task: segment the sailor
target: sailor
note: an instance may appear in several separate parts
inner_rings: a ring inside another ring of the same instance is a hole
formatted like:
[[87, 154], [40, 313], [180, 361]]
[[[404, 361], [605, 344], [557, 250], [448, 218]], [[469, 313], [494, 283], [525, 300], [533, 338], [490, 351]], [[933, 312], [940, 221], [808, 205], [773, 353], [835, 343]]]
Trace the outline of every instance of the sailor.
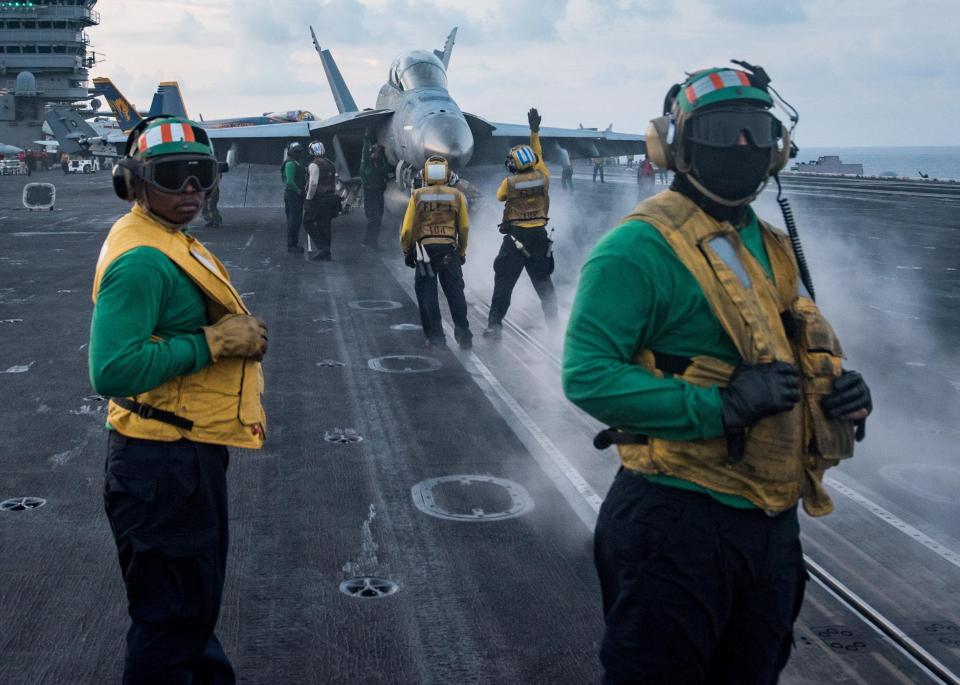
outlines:
[[604, 170], [605, 162], [604, 158], [598, 156], [591, 159], [593, 166], [592, 181], [596, 182], [599, 173], [600, 183], [605, 183], [604, 176]]
[[336, 174], [334, 164], [324, 156], [325, 150], [323, 143], [319, 141], [312, 141], [307, 148], [312, 159], [308, 167], [308, 179], [304, 205], [303, 225], [308, 234], [316, 244], [316, 251], [311, 260], [327, 261], [331, 260], [332, 220], [342, 212], [342, 201], [336, 191]]
[[638, 188], [642, 199], [653, 194], [656, 179], [655, 170], [649, 159], [645, 156], [638, 167], [637, 174]]
[[421, 320], [427, 346], [442, 346], [446, 343], [442, 324], [437, 287], [438, 280], [446, 298], [455, 327], [455, 338], [461, 350], [472, 348], [472, 334], [469, 327], [461, 266], [465, 263], [469, 225], [468, 208], [465, 196], [461, 191], [448, 185], [451, 176], [446, 159], [440, 156], [432, 156], [426, 161], [422, 174], [423, 186], [412, 191], [401, 229], [400, 240], [406, 264], [416, 269], [415, 288]]
[[299, 245], [299, 238], [303, 215], [304, 196], [306, 191], [306, 171], [303, 165], [303, 159], [305, 152], [304, 146], [298, 142], [291, 142], [286, 149], [286, 157], [281, 167], [281, 174], [284, 185], [284, 201], [287, 231], [287, 252], [302, 254], [304, 249]]
[[219, 180], [218, 165], [205, 130], [187, 119], [155, 116], [139, 124], [128, 137], [126, 154], [113, 169], [113, 188], [122, 199], [134, 203], [132, 209], [113, 225], [104, 243], [95, 269], [88, 371], [95, 390], [108, 398], [105, 509], [117, 546], [130, 617], [123, 683], [234, 683], [233, 669], [214, 633], [220, 608], [228, 544], [226, 471], [229, 461], [228, 446], [257, 450], [264, 442], [265, 417], [260, 400], [264, 385], [260, 362], [267, 349], [266, 326], [249, 312], [220, 261], [185, 230]]
[[202, 208], [202, 216], [204, 220], [204, 227], [221, 227], [223, 222], [218, 206], [220, 195], [219, 183], [210, 192], [206, 193]]
[[502, 321], [510, 305], [512, 292], [521, 273], [525, 268], [540, 299], [543, 311], [548, 323], [553, 323], [557, 317], [557, 306], [553, 284], [550, 277], [554, 268], [551, 241], [546, 230], [549, 206], [549, 170], [544, 162], [539, 136], [541, 117], [533, 107], [528, 113], [530, 132], [530, 144], [516, 146], [509, 151], [505, 165], [512, 175], [503, 180], [497, 191], [497, 199], [505, 202], [500, 231], [504, 236], [499, 253], [494, 262], [495, 280], [485, 337], [500, 339], [502, 332]]
[[367, 222], [365, 235], [361, 245], [373, 249], [379, 249], [379, 236], [384, 210], [384, 194], [389, 178], [389, 170], [385, 157], [384, 146], [373, 142], [373, 131], [366, 129], [363, 141], [362, 159], [359, 171], [364, 193], [364, 208]]
[[561, 188], [569, 192], [573, 192], [573, 165], [568, 151], [564, 148], [560, 148], [562, 168], [561, 183]]
[[568, 399], [611, 428], [597, 436], [595, 446], [617, 445], [622, 465], [599, 512], [594, 547], [607, 628], [599, 650], [608, 683], [774, 683], [790, 656], [793, 624], [801, 607], [806, 575], [799, 535], [797, 505], [800, 498], [808, 515], [823, 516], [833, 509], [821, 479], [826, 469], [851, 456], [873, 403], [861, 374], [842, 368], [843, 353], [834, 332], [813, 301], [807, 265], [789, 237], [758, 218], [750, 203], [790, 157], [789, 131], [773, 114], [769, 79], [761, 68], [738, 62], [745, 68], [700, 70], [668, 92], [663, 116], [651, 122], [646, 139], [652, 163], [677, 172], [672, 187], [640, 203], [629, 217], [600, 241], [584, 264], [567, 331], [562, 382]]

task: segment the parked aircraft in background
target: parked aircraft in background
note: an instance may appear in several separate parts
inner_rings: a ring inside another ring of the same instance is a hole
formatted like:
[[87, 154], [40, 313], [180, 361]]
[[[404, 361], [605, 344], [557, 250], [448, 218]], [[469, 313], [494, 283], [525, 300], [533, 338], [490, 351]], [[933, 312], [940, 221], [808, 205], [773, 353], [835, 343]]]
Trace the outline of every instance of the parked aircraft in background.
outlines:
[[[147, 113], [140, 113], [129, 102], [109, 78], [100, 77], [93, 79], [94, 91], [106, 99], [123, 130], [129, 131], [145, 117], [166, 114], [190, 118], [177, 82], [166, 82], [160, 83]], [[261, 115], [208, 120], [199, 115], [197, 123], [202, 123], [205, 129], [226, 128], [307, 121], [315, 121], [316, 117], [310, 112], [303, 109], [277, 112], [266, 112]]]

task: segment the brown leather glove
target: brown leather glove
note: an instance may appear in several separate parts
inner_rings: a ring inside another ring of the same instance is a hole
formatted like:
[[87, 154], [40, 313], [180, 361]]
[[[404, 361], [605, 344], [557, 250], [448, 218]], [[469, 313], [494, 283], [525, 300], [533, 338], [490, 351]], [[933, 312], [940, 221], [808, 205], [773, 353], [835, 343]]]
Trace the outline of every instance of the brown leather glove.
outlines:
[[202, 327], [211, 356], [212, 361], [215, 362], [224, 357], [240, 357], [261, 360], [267, 351], [267, 330], [266, 325], [261, 319], [248, 315], [234, 315], [225, 316], [212, 325]]

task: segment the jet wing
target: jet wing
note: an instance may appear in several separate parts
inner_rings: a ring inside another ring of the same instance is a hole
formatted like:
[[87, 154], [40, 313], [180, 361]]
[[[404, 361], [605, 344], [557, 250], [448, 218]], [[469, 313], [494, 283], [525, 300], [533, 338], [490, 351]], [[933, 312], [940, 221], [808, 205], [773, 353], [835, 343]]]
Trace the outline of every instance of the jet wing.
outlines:
[[[567, 151], [572, 159], [601, 156], [605, 157], [646, 153], [645, 135], [590, 129], [572, 129], [549, 127], [542, 127], [539, 132], [545, 158], [549, 162], [561, 162], [561, 147]], [[527, 125], [490, 122], [473, 114], [464, 114], [474, 135], [475, 151], [471, 164], [496, 164], [502, 162], [511, 147], [529, 142], [529, 129]]]
[[235, 149], [234, 161], [239, 162], [273, 164], [279, 164], [283, 158], [285, 146], [294, 141], [308, 142], [317, 139], [324, 141], [330, 153], [334, 153], [333, 137], [355, 134], [359, 141], [366, 128], [375, 126], [393, 112], [389, 110], [371, 110], [360, 112], [348, 112], [320, 121], [308, 121], [213, 128], [204, 128], [214, 144], [219, 159], [224, 160], [228, 150]]

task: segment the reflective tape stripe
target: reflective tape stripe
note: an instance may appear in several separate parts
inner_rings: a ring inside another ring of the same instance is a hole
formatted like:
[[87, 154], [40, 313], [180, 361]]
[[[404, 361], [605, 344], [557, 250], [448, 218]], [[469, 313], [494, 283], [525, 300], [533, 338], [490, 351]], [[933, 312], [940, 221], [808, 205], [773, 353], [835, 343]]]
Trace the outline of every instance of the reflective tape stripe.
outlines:
[[455, 199], [453, 195], [436, 193], [432, 194], [428, 194], [424, 193], [417, 196], [417, 202], [443, 202], [452, 203]]
[[166, 143], [182, 141], [192, 142], [196, 139], [190, 127], [178, 123], [162, 124], [158, 126], [154, 126], [139, 138], [139, 147], [141, 151]]
[[514, 187], [519, 190], [527, 189], [537, 187], [542, 187], [545, 185], [545, 181], [542, 179], [534, 180], [518, 182], [514, 184]]
[[748, 289], [752, 287], [752, 282], [745, 266], [740, 259], [738, 254], [732, 243], [726, 236], [721, 235], [713, 238], [708, 241], [710, 246], [727, 266], [733, 271], [744, 286]]
[[751, 86], [748, 76], [743, 72], [732, 70], [724, 70], [712, 73], [700, 79], [689, 85], [685, 91], [686, 99], [692, 103], [701, 97], [716, 90], [728, 87]]

